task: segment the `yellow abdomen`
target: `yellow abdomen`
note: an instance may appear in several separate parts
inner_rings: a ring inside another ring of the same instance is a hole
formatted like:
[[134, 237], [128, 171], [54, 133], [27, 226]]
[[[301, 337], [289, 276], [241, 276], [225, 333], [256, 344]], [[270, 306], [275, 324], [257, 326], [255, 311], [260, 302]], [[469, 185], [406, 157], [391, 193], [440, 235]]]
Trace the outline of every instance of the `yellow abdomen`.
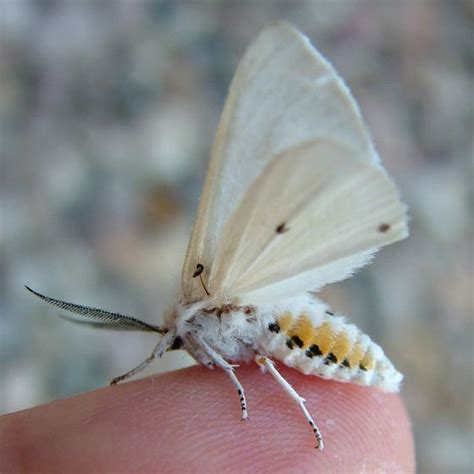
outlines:
[[322, 309], [320, 305], [309, 306], [303, 310], [274, 312], [259, 345], [265, 353], [280, 360], [287, 365], [295, 368], [306, 374], [317, 375], [325, 378], [365, 385], [373, 385], [388, 391], [398, 391], [402, 376], [393, 366], [378, 345], [373, 342], [354, 325], [345, 322], [344, 318]]

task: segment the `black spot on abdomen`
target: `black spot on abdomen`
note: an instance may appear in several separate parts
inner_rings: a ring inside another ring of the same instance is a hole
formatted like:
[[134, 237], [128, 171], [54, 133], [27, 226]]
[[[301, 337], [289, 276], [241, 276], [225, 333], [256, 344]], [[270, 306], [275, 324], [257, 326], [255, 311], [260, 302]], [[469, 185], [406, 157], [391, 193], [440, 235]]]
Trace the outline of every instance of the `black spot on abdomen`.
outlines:
[[278, 323], [276, 322], [274, 323], [270, 323], [268, 327], [268, 329], [272, 332], [279, 333], [280, 331], [280, 327]]
[[331, 351], [327, 356], [324, 361], [325, 364], [328, 365], [332, 363], [337, 363], [337, 358]]
[[296, 335], [295, 335], [291, 337], [291, 339], [294, 343], [295, 344], [300, 348], [304, 347], [303, 346], [303, 341]]
[[312, 358], [316, 356], [321, 356], [322, 354], [318, 345], [313, 343], [305, 353], [306, 356]]

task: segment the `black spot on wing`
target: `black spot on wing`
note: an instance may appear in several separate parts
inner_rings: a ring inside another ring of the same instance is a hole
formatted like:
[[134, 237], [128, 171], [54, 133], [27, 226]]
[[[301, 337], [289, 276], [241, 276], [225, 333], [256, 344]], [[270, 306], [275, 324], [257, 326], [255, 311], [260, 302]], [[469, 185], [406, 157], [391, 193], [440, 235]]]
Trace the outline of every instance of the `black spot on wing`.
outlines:
[[378, 232], [382, 233], [386, 233], [391, 227], [390, 224], [386, 223], [382, 223], [377, 227]]
[[283, 222], [277, 226], [275, 230], [277, 234], [281, 234], [288, 231], [289, 229], [290, 228], [286, 227], [286, 223]]

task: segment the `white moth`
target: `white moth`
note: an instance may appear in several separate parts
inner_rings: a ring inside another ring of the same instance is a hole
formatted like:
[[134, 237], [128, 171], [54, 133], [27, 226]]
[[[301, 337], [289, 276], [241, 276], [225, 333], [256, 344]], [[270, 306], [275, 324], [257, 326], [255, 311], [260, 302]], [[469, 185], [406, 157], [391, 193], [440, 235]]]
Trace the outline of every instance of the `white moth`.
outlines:
[[387, 391], [398, 392], [402, 377], [377, 344], [342, 317], [333, 313], [311, 293], [329, 283], [345, 279], [367, 263], [379, 248], [408, 236], [405, 206], [400, 201], [395, 186], [382, 167], [358, 108], [347, 87], [332, 67], [311, 45], [307, 38], [286, 23], [278, 23], [264, 30], [249, 48], [237, 69], [219, 124], [206, 180], [183, 268], [181, 296], [163, 327], [153, 326], [131, 317], [61, 301], [30, 291], [49, 303], [95, 321], [89, 323], [96, 326], [158, 332], [161, 337], [151, 356], [134, 369], [113, 380], [112, 385], [141, 371], [154, 359], [169, 350], [184, 349], [201, 364], [218, 367], [226, 371], [238, 392], [243, 420], [248, 418], [246, 399], [232, 364], [254, 360], [273, 376], [290, 397], [296, 401], [315, 434], [319, 449], [323, 449], [322, 436], [301, 398], [277, 371], [273, 358], [306, 374], [339, 381], [375, 386]]

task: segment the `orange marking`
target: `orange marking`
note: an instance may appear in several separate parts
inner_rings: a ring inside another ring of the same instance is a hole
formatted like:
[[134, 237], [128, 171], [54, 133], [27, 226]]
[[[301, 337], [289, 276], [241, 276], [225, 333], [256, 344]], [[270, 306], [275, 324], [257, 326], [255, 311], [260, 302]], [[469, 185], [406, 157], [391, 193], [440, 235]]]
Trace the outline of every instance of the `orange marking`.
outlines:
[[364, 356], [365, 352], [364, 348], [360, 343], [356, 343], [353, 347], [353, 349], [349, 356], [347, 356], [347, 360], [350, 366], [350, 368], [358, 367], [359, 363]]
[[292, 330], [290, 336], [298, 336], [303, 343], [303, 347], [305, 348], [309, 346], [315, 334], [316, 330], [309, 316], [303, 313], [299, 318], [296, 323], [296, 324]]
[[339, 363], [343, 361], [349, 353], [352, 347], [352, 343], [348, 337], [346, 332], [342, 332], [337, 336], [336, 341], [331, 351], [334, 355]]
[[277, 319], [281, 331], [287, 333], [293, 326], [295, 322], [295, 319], [291, 313], [287, 312], [285, 312]]
[[375, 361], [372, 353], [369, 348], [364, 357], [360, 362], [359, 365], [367, 370], [372, 370], [375, 366]]
[[316, 344], [319, 348], [322, 353], [322, 356], [325, 357], [330, 351], [335, 342], [335, 335], [329, 322], [325, 322], [315, 329], [316, 334], [312, 341], [312, 344]]

